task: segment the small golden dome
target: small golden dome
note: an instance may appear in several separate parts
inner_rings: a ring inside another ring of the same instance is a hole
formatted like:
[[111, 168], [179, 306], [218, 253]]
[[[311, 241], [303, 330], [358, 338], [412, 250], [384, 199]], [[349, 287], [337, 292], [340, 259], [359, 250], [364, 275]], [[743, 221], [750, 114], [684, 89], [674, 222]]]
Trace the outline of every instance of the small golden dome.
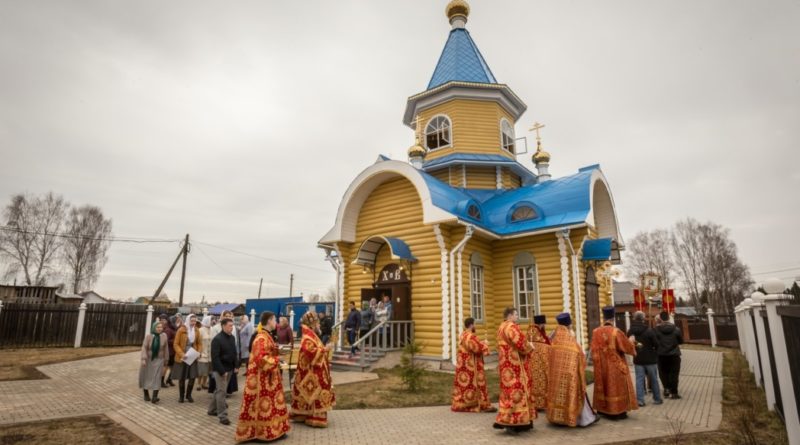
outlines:
[[549, 163], [551, 156], [547, 151], [542, 150], [540, 146], [539, 146], [533, 156], [533, 160], [534, 164], [545, 163]]
[[451, 0], [446, 7], [446, 15], [452, 24], [453, 17], [459, 17], [459, 16], [463, 17], [465, 21], [469, 14], [470, 10], [469, 4], [464, 0]]
[[413, 157], [424, 157], [426, 153], [426, 151], [421, 145], [417, 144], [414, 145], [408, 149], [408, 155], [410, 158]]

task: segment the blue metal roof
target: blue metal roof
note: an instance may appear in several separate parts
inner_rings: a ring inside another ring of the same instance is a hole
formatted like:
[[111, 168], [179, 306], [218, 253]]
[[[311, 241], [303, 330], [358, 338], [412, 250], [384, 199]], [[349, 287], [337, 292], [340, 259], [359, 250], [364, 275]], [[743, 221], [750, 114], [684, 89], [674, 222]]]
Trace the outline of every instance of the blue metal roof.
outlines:
[[467, 30], [462, 28], [456, 28], [451, 31], [427, 88], [431, 89], [451, 81], [458, 81], [482, 83], [498, 83]]
[[600, 238], [596, 239], [586, 240], [583, 244], [583, 260], [590, 260], [603, 261], [611, 259], [612, 247], [612, 238]]
[[424, 163], [422, 169], [425, 171], [429, 171], [455, 164], [469, 164], [493, 166], [506, 166], [512, 169], [513, 172], [519, 175], [522, 179], [523, 183], [533, 182], [537, 176], [532, 172], [514, 159], [498, 154], [465, 153], [457, 152], [440, 157]]
[[230, 304], [219, 304], [209, 309], [208, 313], [212, 315], [221, 315], [224, 311], [229, 311], [233, 312], [237, 308], [244, 305], [240, 303], [232, 303]]
[[398, 238], [387, 237], [386, 240], [390, 247], [392, 255], [392, 259], [406, 260], [408, 261], [415, 262], [416, 258], [413, 256], [409, 247], [404, 241]]
[[388, 244], [391, 254], [392, 259], [399, 260], [404, 260], [412, 262], [418, 261], [412, 254], [408, 245], [402, 240], [398, 238], [386, 237], [377, 235], [369, 237], [363, 241], [357, 252], [356, 258], [352, 263], [365, 265], [370, 264], [374, 265], [377, 258], [378, 253], [384, 245]]

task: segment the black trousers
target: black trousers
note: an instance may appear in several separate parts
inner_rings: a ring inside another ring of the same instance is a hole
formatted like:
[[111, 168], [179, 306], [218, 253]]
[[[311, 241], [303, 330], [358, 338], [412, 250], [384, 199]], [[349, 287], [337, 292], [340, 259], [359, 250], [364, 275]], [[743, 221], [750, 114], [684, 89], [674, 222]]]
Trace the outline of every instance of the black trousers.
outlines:
[[672, 356], [658, 356], [658, 365], [659, 377], [664, 388], [667, 391], [671, 394], [678, 394], [679, 377], [681, 361], [681, 356], [677, 355]]

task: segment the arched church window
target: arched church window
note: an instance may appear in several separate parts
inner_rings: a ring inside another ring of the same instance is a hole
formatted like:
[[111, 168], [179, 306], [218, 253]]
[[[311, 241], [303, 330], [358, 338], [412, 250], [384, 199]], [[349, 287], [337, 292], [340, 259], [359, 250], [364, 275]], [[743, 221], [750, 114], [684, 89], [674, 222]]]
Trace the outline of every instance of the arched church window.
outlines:
[[528, 206], [520, 206], [515, 209], [512, 213], [511, 218], [511, 222], [523, 221], [533, 219], [537, 217], [536, 211], [532, 207]]
[[515, 135], [513, 126], [509, 122], [509, 121], [504, 118], [501, 121], [501, 141], [503, 149], [511, 153], [515, 153]]
[[480, 210], [478, 206], [474, 204], [470, 204], [467, 210], [468, 214], [472, 219], [479, 220], [481, 219], [481, 214]]
[[449, 146], [452, 140], [451, 135], [451, 122], [446, 116], [440, 115], [431, 119], [428, 123], [425, 130], [425, 135], [426, 147], [431, 150]]
[[483, 321], [484, 317], [484, 269], [482, 259], [478, 252], [474, 252], [471, 256], [470, 261], [470, 297], [471, 317], [478, 321]]
[[533, 255], [527, 252], [520, 252], [515, 256], [513, 264], [513, 273], [515, 300], [514, 302], [521, 319], [531, 319], [536, 314], [536, 310], [538, 306], [538, 280], [536, 274], [536, 270], [535, 261]]

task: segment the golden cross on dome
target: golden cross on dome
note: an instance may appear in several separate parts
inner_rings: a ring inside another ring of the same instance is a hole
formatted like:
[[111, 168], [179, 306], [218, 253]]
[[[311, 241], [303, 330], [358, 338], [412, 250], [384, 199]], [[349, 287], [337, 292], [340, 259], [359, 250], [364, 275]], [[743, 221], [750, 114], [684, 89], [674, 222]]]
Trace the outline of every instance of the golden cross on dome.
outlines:
[[536, 132], [536, 136], [537, 144], [541, 142], [539, 129], [540, 130], [546, 126], [537, 122], [534, 122], [533, 126], [528, 130], [530, 131], [534, 131]]

